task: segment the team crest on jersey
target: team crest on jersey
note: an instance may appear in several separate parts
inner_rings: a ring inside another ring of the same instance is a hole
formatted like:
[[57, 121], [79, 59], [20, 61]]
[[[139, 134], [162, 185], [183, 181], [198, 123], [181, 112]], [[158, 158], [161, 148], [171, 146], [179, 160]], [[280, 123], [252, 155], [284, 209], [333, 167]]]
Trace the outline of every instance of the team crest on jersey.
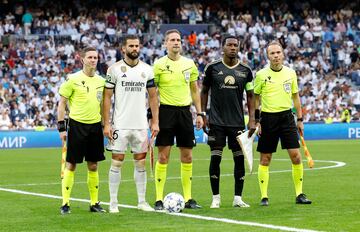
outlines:
[[291, 91], [291, 83], [285, 83], [283, 84], [284, 88], [284, 89], [286, 93], [290, 93]]
[[102, 100], [103, 92], [102, 91], [98, 91], [96, 95], [98, 101], [101, 102]]
[[121, 70], [124, 74], [127, 70], [126, 66], [121, 66]]
[[220, 89], [237, 89], [238, 87], [238, 85], [235, 85], [235, 81], [236, 82], [234, 77], [230, 75], [226, 76], [224, 79], [224, 83], [222, 84], [220, 84]]
[[184, 73], [184, 77], [187, 83], [188, 81], [189, 83], [190, 77], [190, 72], [186, 71]]
[[146, 78], [146, 76], [144, 72], [142, 72], [141, 75], [142, 78]]
[[229, 75], [230, 76], [226, 76], [224, 80], [225, 85], [234, 85], [235, 83], [235, 78], [234, 77]]
[[239, 70], [234, 70], [235, 74], [235, 76], [242, 77], [240, 78], [245, 78], [246, 77], [246, 73], [245, 72], [237, 71]]

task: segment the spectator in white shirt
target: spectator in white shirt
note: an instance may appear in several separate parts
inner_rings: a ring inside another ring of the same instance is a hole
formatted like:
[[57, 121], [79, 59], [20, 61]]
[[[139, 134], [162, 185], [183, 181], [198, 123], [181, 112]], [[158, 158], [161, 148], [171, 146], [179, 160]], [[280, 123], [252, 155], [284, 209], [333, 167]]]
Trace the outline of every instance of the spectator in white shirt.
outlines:
[[7, 109], [3, 109], [3, 110], [0, 116], [0, 130], [9, 130], [12, 126], [12, 125], [9, 115], [9, 110]]
[[216, 39], [214, 35], [210, 41], [209, 40], [208, 46], [211, 48], [219, 48], [220, 46], [219, 40]]
[[293, 30], [288, 36], [288, 39], [289, 45], [293, 45], [295, 47], [300, 47], [300, 38], [297, 33], [296, 34]]

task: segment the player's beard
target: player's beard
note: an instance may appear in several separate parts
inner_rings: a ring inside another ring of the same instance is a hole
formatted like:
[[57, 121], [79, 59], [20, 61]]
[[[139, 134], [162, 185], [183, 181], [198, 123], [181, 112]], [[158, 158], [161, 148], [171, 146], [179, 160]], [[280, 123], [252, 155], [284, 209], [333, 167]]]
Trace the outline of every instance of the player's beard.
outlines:
[[139, 56], [139, 52], [128, 52], [126, 53], [127, 57], [128, 57], [133, 60], [137, 59]]

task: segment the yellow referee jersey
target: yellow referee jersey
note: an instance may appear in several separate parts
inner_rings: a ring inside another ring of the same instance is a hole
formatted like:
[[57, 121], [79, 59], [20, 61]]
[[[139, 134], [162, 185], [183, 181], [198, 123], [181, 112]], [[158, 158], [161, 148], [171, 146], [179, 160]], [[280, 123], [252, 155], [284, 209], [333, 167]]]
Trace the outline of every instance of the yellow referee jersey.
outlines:
[[262, 69], [257, 72], [254, 84], [254, 93], [260, 95], [261, 95], [261, 112], [267, 112], [272, 113], [285, 111], [291, 109], [293, 106], [292, 94], [297, 93], [298, 91], [297, 77], [295, 71], [287, 66], [283, 66], [283, 68], [279, 71], [273, 71], [270, 67], [266, 67]]
[[105, 79], [100, 76], [95, 74], [92, 78], [84, 74], [82, 70], [72, 74], [70, 74], [65, 82], [60, 86], [59, 93], [62, 96], [68, 99], [70, 108], [70, 112], [69, 117], [74, 120], [82, 123], [91, 124], [96, 123], [101, 121], [100, 107], [102, 99], [104, 88], [105, 83]]
[[164, 56], [158, 60], [154, 64], [154, 79], [159, 91], [161, 104], [176, 106], [185, 106], [190, 105], [192, 101], [190, 93], [190, 82], [197, 81], [199, 73], [194, 61], [185, 57], [181, 56], [179, 60], [175, 61], [168, 58], [168, 56]]

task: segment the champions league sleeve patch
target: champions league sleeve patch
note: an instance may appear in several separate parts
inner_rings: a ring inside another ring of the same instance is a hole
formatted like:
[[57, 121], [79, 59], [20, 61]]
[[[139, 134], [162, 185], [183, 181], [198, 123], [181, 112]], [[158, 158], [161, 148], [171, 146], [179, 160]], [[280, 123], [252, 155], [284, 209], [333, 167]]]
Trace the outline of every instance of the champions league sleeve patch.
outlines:
[[112, 80], [112, 79], [111, 75], [107, 74], [105, 78], [106, 80], [106, 82], [114, 84]]

